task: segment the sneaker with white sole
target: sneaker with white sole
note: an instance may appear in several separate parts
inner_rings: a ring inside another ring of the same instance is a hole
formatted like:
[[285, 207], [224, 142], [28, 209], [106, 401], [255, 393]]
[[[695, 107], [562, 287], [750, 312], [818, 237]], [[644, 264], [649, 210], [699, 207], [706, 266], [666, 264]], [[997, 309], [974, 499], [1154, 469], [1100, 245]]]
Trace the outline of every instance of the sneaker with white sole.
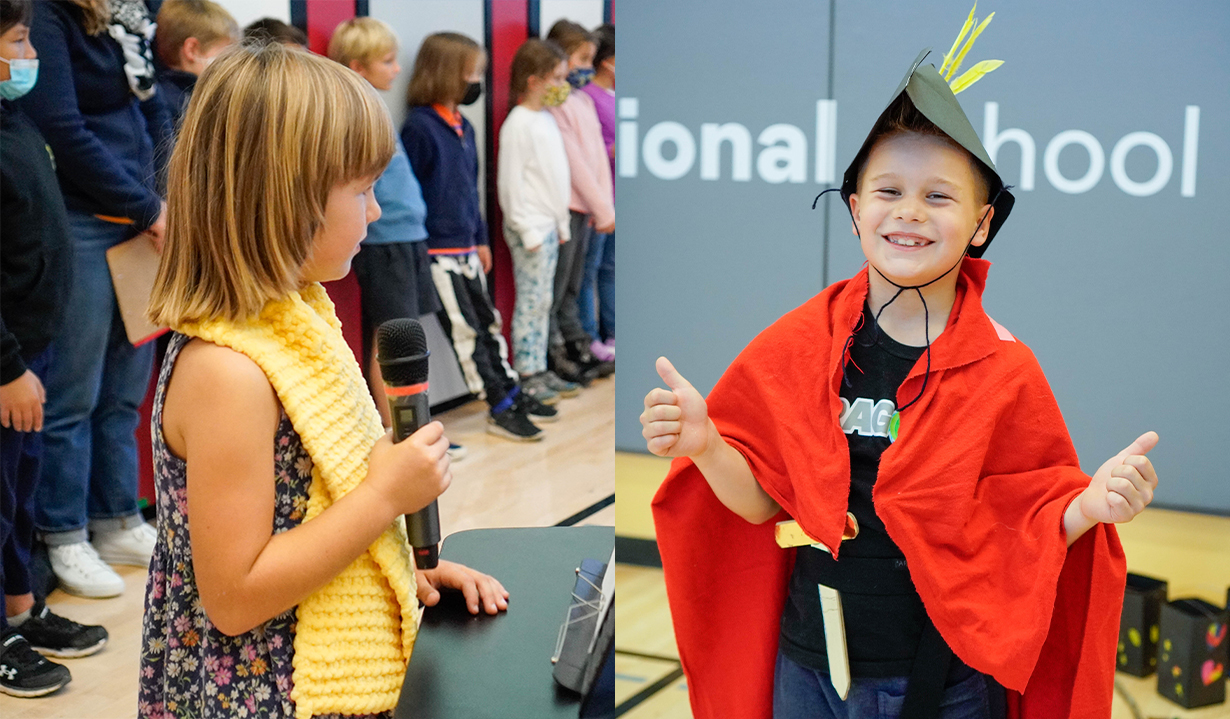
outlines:
[[9, 627], [3, 634], [0, 643], [0, 692], [18, 697], [29, 698], [42, 696], [55, 692], [71, 681], [71, 674], [67, 668], [57, 663], [49, 661], [33, 650], [21, 633], [14, 627]]
[[581, 386], [577, 383], [565, 381], [557, 375], [552, 370], [548, 370], [536, 376], [541, 378], [544, 383], [548, 387], [557, 393], [559, 397], [568, 398], [577, 396], [580, 392]]
[[144, 522], [130, 529], [95, 533], [92, 542], [100, 558], [112, 565], [127, 565], [148, 568], [153, 553], [157, 538], [156, 530], [150, 525]]
[[124, 580], [101, 559], [89, 542], [79, 542], [69, 544], [48, 546], [48, 554], [53, 571], [59, 581], [60, 586], [68, 593], [89, 598], [106, 598], [120, 595], [124, 589]]
[[47, 656], [70, 658], [90, 656], [100, 651], [107, 642], [109, 636], [107, 631], [103, 626], [81, 624], [51, 612], [43, 600], [38, 600], [31, 609], [29, 617], [17, 627], [35, 651]]

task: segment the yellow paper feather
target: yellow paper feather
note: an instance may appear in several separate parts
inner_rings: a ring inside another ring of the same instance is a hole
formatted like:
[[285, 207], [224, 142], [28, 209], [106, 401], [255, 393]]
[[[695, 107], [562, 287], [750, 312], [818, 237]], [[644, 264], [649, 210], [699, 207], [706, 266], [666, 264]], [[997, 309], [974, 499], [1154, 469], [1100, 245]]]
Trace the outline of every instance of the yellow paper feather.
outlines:
[[959, 54], [958, 54], [944, 79], [949, 81], [959, 68], [965, 56], [972, 47], [975, 41], [981, 33], [993, 18], [995, 13], [993, 12], [975, 28]]
[[987, 74], [1002, 65], [1004, 61], [998, 60], [985, 60], [978, 63], [949, 84], [954, 95], [959, 93], [966, 89]]
[[976, 9], [976, 2], [974, 6], [971, 10], [968, 17], [959, 34], [949, 51], [945, 55], [939, 73], [943, 75], [954, 54], [955, 54], [962, 40], [965, 36], [976, 20], [974, 16]]

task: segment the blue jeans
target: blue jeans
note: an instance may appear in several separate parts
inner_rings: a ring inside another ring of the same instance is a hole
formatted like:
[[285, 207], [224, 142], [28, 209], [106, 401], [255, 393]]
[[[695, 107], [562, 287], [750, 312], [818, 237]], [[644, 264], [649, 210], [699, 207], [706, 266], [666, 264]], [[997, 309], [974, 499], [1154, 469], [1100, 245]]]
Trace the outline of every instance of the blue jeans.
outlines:
[[[853, 678], [847, 699], [843, 702], [832, 685], [829, 675], [797, 664], [779, 651], [776, 665], [773, 704], [773, 719], [898, 719], [908, 683], [907, 677], [881, 678]], [[987, 719], [990, 715], [986, 683], [983, 674], [975, 673], [969, 678], [945, 689], [938, 719]]]
[[[584, 274], [578, 298], [578, 305], [581, 323], [587, 334], [601, 342], [615, 337], [615, 251], [614, 247], [615, 233], [604, 234], [597, 234], [592, 237], [588, 247]], [[595, 298], [598, 304], [595, 310]]]
[[51, 343], [55, 351], [45, 379], [44, 453], [37, 497], [35, 523], [48, 545], [61, 545], [88, 540], [88, 527], [105, 530], [124, 529], [140, 523], [136, 434], [140, 407], [148, 388], [155, 343], [134, 347], [129, 342], [119, 313], [105, 254], [107, 249], [133, 236], [131, 227], [102, 221], [88, 214], [70, 211], [68, 215], [73, 254], [73, 282], [62, 321]]

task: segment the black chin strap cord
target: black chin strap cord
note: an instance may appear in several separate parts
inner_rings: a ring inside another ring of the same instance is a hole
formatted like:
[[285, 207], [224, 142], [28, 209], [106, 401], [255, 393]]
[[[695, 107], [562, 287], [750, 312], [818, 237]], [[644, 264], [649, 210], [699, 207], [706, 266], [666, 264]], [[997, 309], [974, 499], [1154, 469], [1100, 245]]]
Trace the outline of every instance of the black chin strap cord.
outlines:
[[[868, 266], [875, 271], [884, 280], [898, 289], [891, 299], [876, 311], [872, 329], [874, 333], [873, 338], [866, 346], [871, 346], [879, 342], [879, 319], [884, 310], [907, 290], [915, 290], [924, 309], [924, 329], [926, 364], [923, 383], [918, 394], [911, 401], [895, 410], [900, 413], [920, 400], [926, 390], [931, 369], [931, 342], [929, 336], [929, 311], [922, 289], [938, 281], [960, 266], [989, 213], [984, 213], [967, 244], [961, 256], [952, 267], [940, 275], [925, 283], [912, 286], [903, 286], [890, 279], [868, 261]], [[850, 353], [862, 321], [861, 314], [844, 346], [842, 370], [843, 381], [848, 387], [852, 386], [848, 376], [847, 367], [852, 361]], [[842, 189], [835, 187], [822, 191], [813, 201], [812, 210], [816, 209], [819, 198], [828, 193]], [[861, 235], [851, 207], [846, 203], [846, 208], [850, 214], [857, 235], [861, 243]], [[993, 207], [1008, 186], [1001, 186], [989, 203]]]

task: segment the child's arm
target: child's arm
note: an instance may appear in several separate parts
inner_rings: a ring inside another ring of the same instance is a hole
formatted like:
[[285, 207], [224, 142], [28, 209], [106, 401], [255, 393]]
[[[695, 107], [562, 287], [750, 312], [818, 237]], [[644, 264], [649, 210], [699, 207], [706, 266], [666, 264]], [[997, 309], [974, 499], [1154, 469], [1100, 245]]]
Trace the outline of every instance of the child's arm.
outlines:
[[781, 508], [764, 490], [756, 480], [745, 457], [722, 438], [715, 425], [708, 417], [706, 402], [697, 390], [679, 374], [666, 357], [659, 357], [655, 368], [671, 390], [655, 388], [645, 397], [645, 409], [640, 418], [649, 451], [658, 456], [691, 458], [721, 502], [729, 509], [753, 524], [760, 524], [777, 515]]
[[[594, 225], [597, 232], [606, 233], [614, 231], [615, 217], [614, 199], [610, 196], [609, 181], [605, 186], [600, 182], [599, 175], [610, 173], [609, 163], [603, 162], [596, 168], [588, 164], [588, 155], [583, 144], [582, 130], [574, 123], [588, 120], [588, 118], [579, 117], [575, 108], [571, 113], [560, 108], [554, 108], [553, 113], [562, 135], [569, 164], [572, 189], [585, 203], [591, 209]], [[605, 146], [600, 154], [605, 155]], [[590, 100], [587, 96], [583, 100]]]
[[524, 136], [523, 128], [506, 122], [501, 134], [498, 157], [497, 184], [498, 196], [505, 223], [515, 231], [528, 251], [536, 251], [544, 241], [543, 235], [532, 228], [526, 218], [527, 200], [524, 178], [524, 170], [530, 159], [531, 141]]
[[239, 352], [195, 340], [182, 351], [167, 396], [164, 412], [164, 430], [169, 448], [187, 460], [187, 513], [197, 584], [205, 611], [221, 632], [233, 635], [243, 633], [292, 607], [335, 576], [365, 550], [399, 515], [416, 511], [438, 496], [451, 481], [442, 426], [433, 422], [396, 446], [387, 435], [374, 446], [366, 479], [314, 519], [284, 533], [272, 534], [275, 498], [274, 439], [280, 415], [277, 397], [258, 365]]
[[1093, 476], [1088, 488], [1069, 504], [1065, 512], [1063, 522], [1068, 546], [1072, 545], [1079, 537], [1098, 523], [1122, 523], [1130, 521], [1150, 503], [1159, 480], [1150, 460], [1145, 456], [1158, 442], [1158, 434], [1148, 431], [1119, 454], [1105, 462]]

